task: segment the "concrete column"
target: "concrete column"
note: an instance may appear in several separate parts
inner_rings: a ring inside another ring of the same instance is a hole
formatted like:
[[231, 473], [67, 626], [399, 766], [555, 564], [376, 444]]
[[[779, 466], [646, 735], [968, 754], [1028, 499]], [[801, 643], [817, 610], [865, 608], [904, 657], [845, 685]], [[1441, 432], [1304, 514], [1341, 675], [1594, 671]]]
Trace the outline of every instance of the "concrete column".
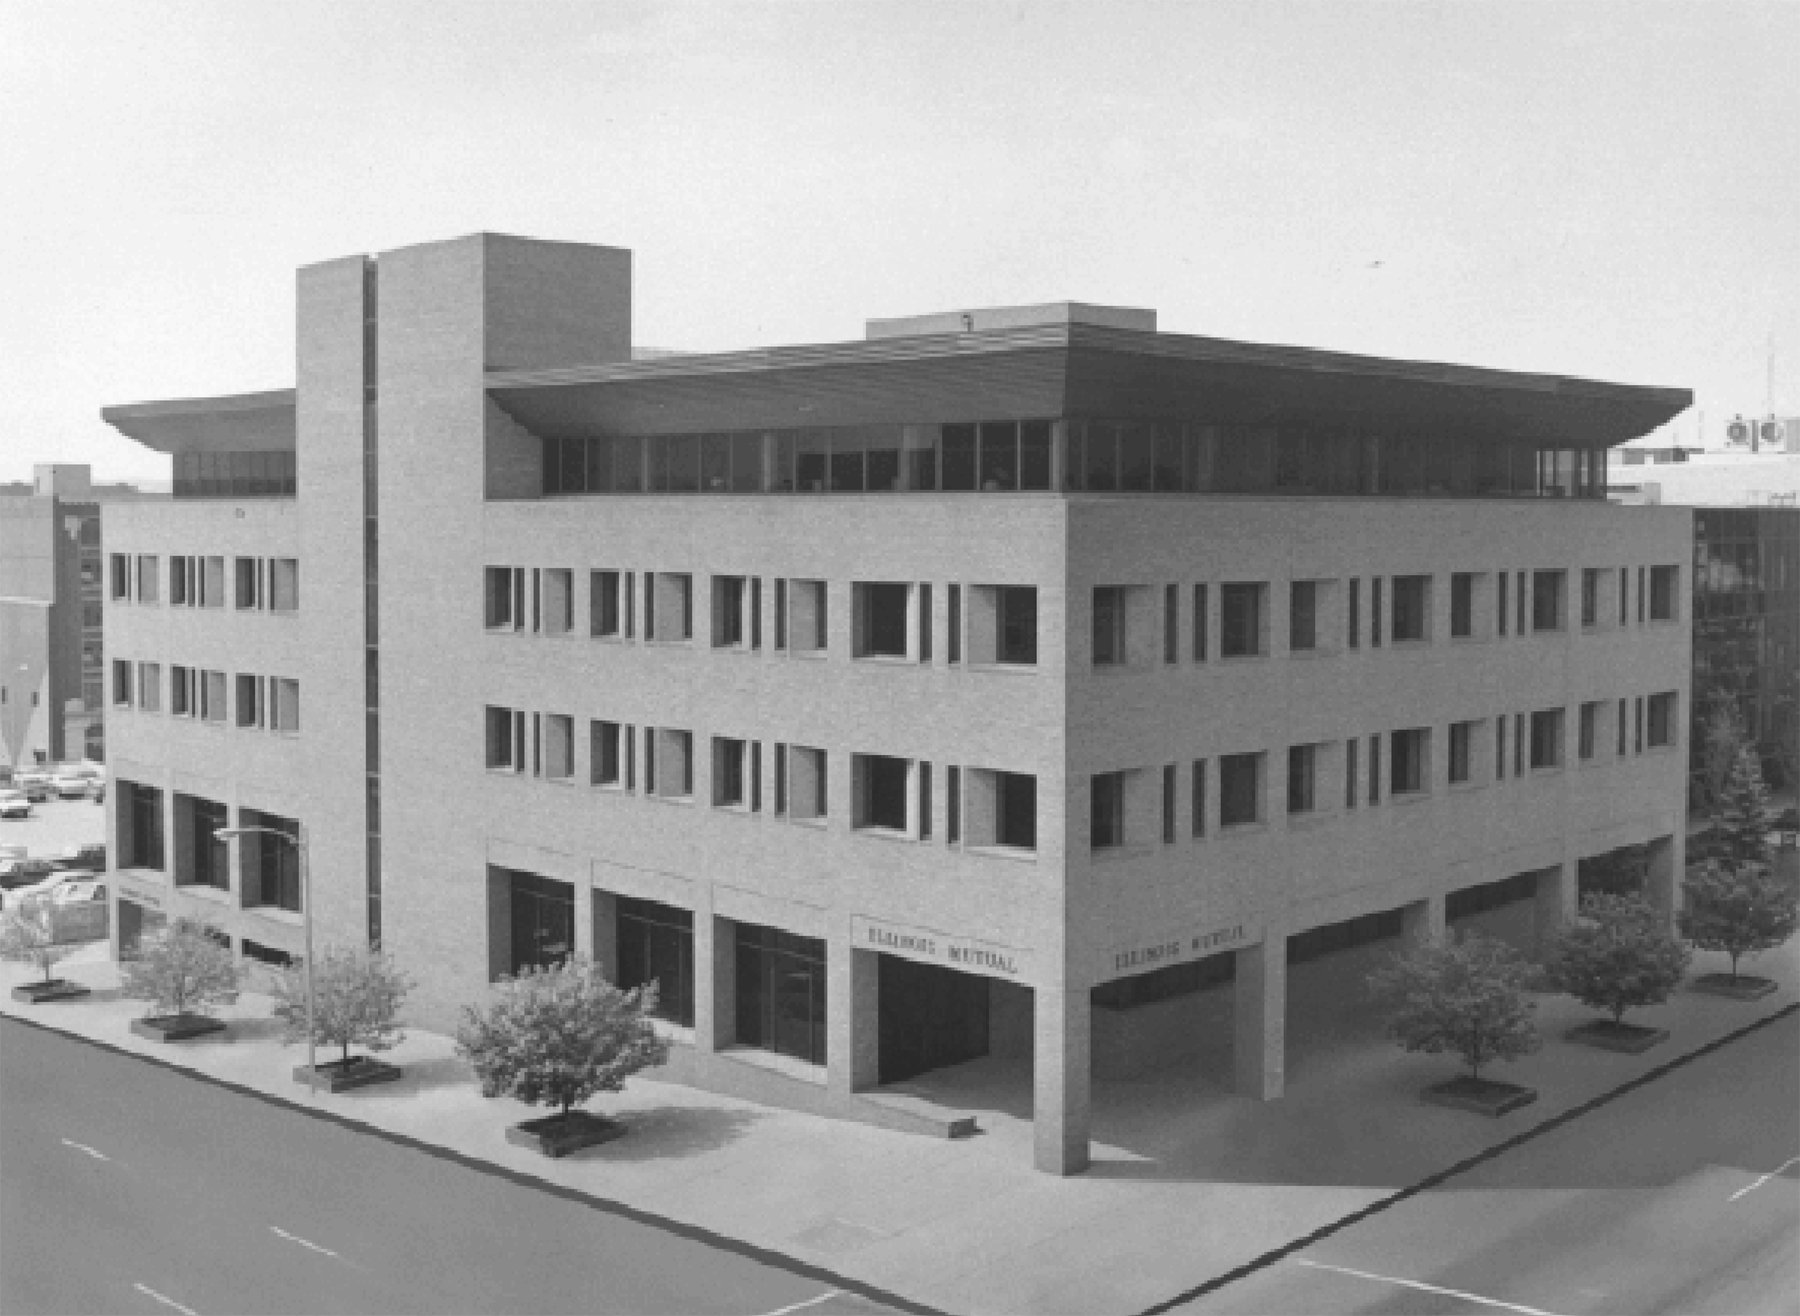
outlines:
[[1446, 930], [1446, 900], [1442, 894], [1433, 894], [1422, 900], [1410, 903], [1403, 907], [1403, 938], [1409, 947], [1421, 945], [1441, 938]]
[[617, 983], [619, 970], [617, 918], [617, 898], [612, 892], [588, 887], [591, 910], [588, 920], [588, 952], [603, 975], [610, 982]]
[[1551, 940], [1575, 919], [1578, 903], [1577, 860], [1567, 858], [1559, 865], [1537, 871], [1534, 906], [1534, 940], [1537, 952], [1541, 955], [1547, 950]]
[[1091, 1003], [1088, 989], [1064, 990], [1054, 986], [1038, 986], [1034, 992], [1033, 1088], [1034, 1092], [1034, 1164], [1039, 1171], [1065, 1176], [1080, 1173], [1090, 1165], [1089, 1131], [1091, 1108]]
[[1645, 895], [1673, 929], [1681, 906], [1681, 881], [1685, 873], [1685, 834], [1678, 825], [1671, 834], [1651, 842], [1649, 848]]
[[511, 970], [511, 878], [505, 870], [489, 864], [487, 868], [488, 920], [488, 981], [494, 981]]
[[828, 944], [827, 1017], [827, 1085], [835, 1097], [844, 1097], [879, 1085], [879, 954], [850, 947], [845, 927], [845, 939]]
[[735, 929], [732, 921], [712, 915], [712, 889], [697, 884], [694, 917], [695, 1014], [694, 1029], [696, 1049], [704, 1053], [722, 1049], [735, 1042]]
[[593, 918], [594, 893], [589, 882], [585, 878], [574, 883], [573, 924], [573, 950], [576, 957], [590, 960], [594, 959]]
[[1287, 972], [1285, 935], [1270, 928], [1262, 943], [1235, 952], [1234, 1013], [1234, 1081], [1237, 1094], [1263, 1101], [1281, 1098], [1285, 1084], [1285, 1023]]

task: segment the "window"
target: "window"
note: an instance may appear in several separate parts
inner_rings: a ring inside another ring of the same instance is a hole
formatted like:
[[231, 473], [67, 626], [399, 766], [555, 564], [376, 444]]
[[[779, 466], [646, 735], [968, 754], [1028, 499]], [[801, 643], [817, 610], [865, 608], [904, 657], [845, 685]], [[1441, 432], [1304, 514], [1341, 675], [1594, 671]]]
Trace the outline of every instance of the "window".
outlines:
[[1522, 637], [1527, 633], [1527, 612], [1528, 608], [1527, 575], [1526, 571], [1518, 571], [1516, 585], [1516, 633]]
[[110, 559], [109, 582], [109, 597], [115, 601], [129, 600], [130, 594], [130, 560], [125, 554], [111, 554]]
[[141, 555], [136, 558], [137, 588], [137, 598], [140, 603], [156, 603], [159, 599], [159, 570], [158, 557], [154, 555]]
[[1677, 695], [1674, 691], [1651, 695], [1648, 700], [1648, 743], [1652, 748], [1673, 747], [1676, 743], [1676, 723], [1675, 719]]
[[546, 779], [556, 781], [570, 781], [574, 775], [573, 718], [569, 715], [545, 714], [542, 725], [544, 739], [543, 752], [543, 772]]
[[1266, 652], [1265, 609], [1266, 585], [1261, 583], [1226, 583], [1221, 586], [1221, 656], [1226, 658], [1258, 656]]
[[209, 556], [202, 560], [200, 577], [201, 583], [200, 606], [208, 608], [223, 608], [225, 601], [224, 557], [220, 556]]
[[652, 1014], [677, 1025], [692, 1028], [694, 1020], [695, 983], [693, 949], [693, 913], [647, 900], [618, 897], [616, 901], [617, 961], [617, 985], [626, 991], [653, 982], [657, 987], [657, 1003]]
[[952, 665], [958, 664], [961, 660], [962, 633], [961, 586], [953, 583], [948, 586], [947, 597], [947, 662]]
[[748, 773], [748, 742], [742, 739], [714, 736], [712, 740], [712, 803], [715, 807], [744, 808], [748, 803], [747, 789]]
[[176, 665], [171, 668], [171, 713], [176, 716], [197, 716], [198, 700], [196, 685], [197, 672], [189, 667]]
[[1496, 618], [1498, 635], [1505, 636], [1508, 632], [1509, 609], [1508, 604], [1509, 574], [1504, 571], [1497, 573], [1497, 607]]
[[1429, 779], [1427, 758], [1429, 739], [1429, 729], [1418, 728], [1392, 732], [1390, 739], [1390, 794], [1395, 797], [1425, 793]]
[[1380, 801], [1381, 762], [1381, 738], [1378, 734], [1368, 737], [1368, 801], [1372, 806]]
[[138, 663], [137, 678], [137, 696], [138, 706], [142, 711], [151, 712], [160, 711], [161, 675], [161, 664], [149, 662]]
[[1164, 653], [1164, 661], [1168, 664], [1175, 664], [1179, 658], [1179, 585], [1170, 584], [1164, 587], [1164, 617], [1163, 621]]
[[1194, 585], [1193, 594], [1193, 657], [1196, 662], [1206, 662], [1208, 657], [1208, 587], [1204, 582]]
[[1560, 767], [1563, 761], [1564, 712], [1561, 708], [1533, 711], [1530, 721], [1530, 764], [1533, 769], [1548, 769]]
[[595, 570], [590, 573], [590, 632], [593, 636], [618, 638], [630, 636], [628, 617], [629, 586], [625, 582], [623, 573], [616, 570]]
[[1289, 635], [1289, 647], [1291, 651], [1313, 651], [1317, 646], [1318, 637], [1317, 624], [1319, 581], [1293, 581], [1290, 587]]
[[271, 558], [269, 562], [269, 607], [272, 612], [291, 613], [298, 610], [298, 561], [292, 558]]
[[1617, 701], [1616, 736], [1616, 756], [1623, 759], [1627, 752], [1627, 701], [1622, 698]]
[[1586, 701], [1579, 706], [1578, 735], [1578, 758], [1582, 761], [1592, 760], [1596, 754], [1598, 718], [1601, 705], [1601, 701]]
[[714, 648], [747, 648], [749, 633], [748, 625], [750, 584], [748, 577], [715, 575], [712, 579], [712, 618], [711, 643]]
[[1426, 575], [1395, 576], [1392, 583], [1392, 638], [1395, 643], [1408, 642], [1423, 642], [1429, 640], [1430, 577]]
[[1600, 582], [1601, 572], [1596, 568], [1583, 568], [1581, 580], [1581, 627], [1586, 628], [1594, 628], [1598, 623]]
[[1532, 629], [1534, 633], [1557, 632], [1565, 628], [1564, 612], [1566, 572], [1561, 570], [1539, 570], [1532, 573]]
[[1503, 714], [1495, 718], [1495, 780], [1504, 780], [1507, 775], [1507, 716]]
[[293, 819], [245, 808], [239, 810], [240, 826], [269, 828], [282, 834], [275, 837], [263, 832], [251, 832], [239, 840], [245, 906], [279, 908], [295, 913], [302, 913], [298, 846], [281, 837], [298, 837], [298, 822]]
[[1618, 623], [1620, 627], [1627, 626], [1629, 618], [1629, 567], [1619, 567], [1617, 578], [1618, 606]]
[[996, 645], [996, 663], [1011, 665], [1035, 665], [1037, 661], [1037, 591], [1035, 587], [1021, 586], [994, 586]]
[[875, 657], [905, 659], [908, 655], [909, 613], [911, 585], [899, 582], [855, 582], [852, 591], [855, 638], [853, 656], [859, 658]]
[[485, 710], [486, 744], [486, 767], [491, 770], [522, 772], [525, 765], [525, 713], [498, 706], [487, 706]]
[[1354, 737], [1345, 741], [1344, 767], [1345, 771], [1345, 807], [1352, 810], [1357, 807], [1358, 767], [1359, 744]]
[[1310, 744], [1289, 747], [1287, 767], [1287, 811], [1290, 816], [1309, 814], [1317, 809], [1317, 763], [1319, 746]]
[[821, 580], [794, 579], [787, 582], [787, 640], [793, 653], [821, 654], [827, 650], [828, 629], [826, 581]]
[[284, 733], [297, 733], [300, 728], [299, 680], [284, 678], [270, 678], [268, 717], [271, 730]]
[[1379, 577], [1371, 577], [1370, 638], [1371, 647], [1380, 647], [1383, 640], [1383, 620], [1384, 616], [1383, 595], [1383, 579]]
[[236, 725], [242, 728], [260, 728], [264, 721], [264, 714], [262, 694], [263, 685], [262, 678], [256, 675], [239, 673], [235, 679]]
[[693, 796], [693, 780], [692, 733], [686, 730], [659, 727], [646, 730], [645, 784], [647, 792], [661, 798], [687, 800]]
[[1220, 828], [1251, 825], [1263, 821], [1263, 773], [1264, 755], [1260, 753], [1222, 755], [1219, 761], [1220, 789]]
[[828, 815], [827, 752], [822, 749], [795, 745], [791, 747], [788, 756], [788, 815], [801, 821], [824, 820]]
[[1126, 588], [1121, 586], [1094, 587], [1092, 623], [1093, 661], [1094, 666], [1121, 665], [1127, 661], [1126, 636]]
[[1173, 764], [1164, 765], [1162, 776], [1162, 799], [1161, 803], [1162, 823], [1162, 839], [1165, 844], [1175, 843], [1177, 832], [1177, 766]]
[[1448, 779], [1451, 784], [1469, 784], [1472, 779], [1473, 743], [1477, 723], [1469, 720], [1452, 723], [1449, 730], [1449, 752]]
[[736, 923], [735, 1034], [737, 1043], [783, 1054], [820, 1067], [827, 1062], [827, 954], [825, 942], [754, 924]]
[[183, 555], [169, 557], [169, 601], [171, 606], [196, 606], [199, 592], [195, 572], [195, 558]]
[[1466, 572], [1452, 573], [1451, 582], [1451, 608], [1450, 633], [1452, 638], [1473, 638], [1474, 597], [1475, 574]]
[[592, 784], [616, 787], [625, 786], [624, 772], [626, 749], [628, 743], [628, 729], [616, 722], [595, 720], [590, 723], [590, 779]]
[[1360, 647], [1360, 613], [1361, 579], [1352, 577], [1348, 583], [1347, 618], [1347, 645], [1349, 649], [1354, 650]]
[[160, 789], [131, 781], [121, 781], [119, 796], [120, 827], [122, 832], [120, 848], [124, 864], [129, 867], [162, 870], [165, 864], [163, 806], [163, 794]]
[[1646, 573], [1645, 568], [1640, 566], [1637, 570], [1637, 622], [1640, 626], [1644, 624], [1646, 617], [1647, 592], [1646, 587]]
[[112, 664], [113, 674], [112, 703], [121, 707], [131, 707], [133, 703], [133, 672], [131, 663], [123, 660], [114, 660]]
[[1526, 717], [1524, 713], [1515, 714], [1513, 733], [1513, 773], [1515, 777], [1523, 775], [1525, 750], [1527, 738]]
[[1650, 570], [1650, 592], [1649, 615], [1652, 622], [1675, 620], [1678, 568], [1674, 566], [1656, 566]]
[[573, 572], [569, 569], [552, 569], [544, 569], [541, 578], [541, 612], [543, 633], [552, 636], [569, 634], [573, 628]]
[[1191, 804], [1191, 832], [1194, 837], [1204, 837], [1206, 830], [1207, 797], [1206, 782], [1206, 762], [1202, 759], [1195, 759], [1191, 767], [1192, 775], [1190, 788]]
[[692, 639], [692, 575], [685, 573], [647, 572], [644, 577], [645, 587], [645, 635], [647, 640], [655, 642], [686, 642]]
[[175, 882], [179, 885], [195, 885], [224, 890], [230, 889], [229, 855], [227, 842], [216, 833], [228, 825], [228, 810], [225, 804], [176, 792], [173, 797], [175, 830]]
[[961, 837], [961, 810], [962, 804], [961, 771], [958, 766], [952, 765], [947, 768], [946, 781], [946, 843], [953, 845], [960, 843]]
[[490, 631], [518, 631], [524, 629], [526, 623], [524, 597], [524, 568], [496, 567], [484, 568], [485, 624]]
[[1120, 848], [1124, 843], [1125, 827], [1125, 793], [1126, 775], [1123, 771], [1093, 774], [1090, 780], [1090, 847], [1095, 851]]
[[224, 723], [227, 715], [227, 686], [225, 673], [210, 670], [200, 672], [200, 717], [206, 721]]
[[261, 559], [252, 557], [236, 557], [234, 561], [234, 607], [239, 610], [254, 610], [263, 607], [263, 576]]
[[1029, 774], [997, 771], [992, 774], [994, 790], [994, 840], [996, 845], [1013, 849], [1034, 851], [1036, 847], [1036, 777]]
[[908, 831], [908, 795], [910, 764], [906, 759], [887, 756], [858, 754], [852, 757], [853, 786], [855, 794], [852, 826], [857, 828], [880, 830], [903, 834]]
[[916, 781], [917, 781], [918, 833], [920, 839], [929, 839], [932, 833], [932, 817], [933, 811], [931, 766], [930, 762], [919, 762]]

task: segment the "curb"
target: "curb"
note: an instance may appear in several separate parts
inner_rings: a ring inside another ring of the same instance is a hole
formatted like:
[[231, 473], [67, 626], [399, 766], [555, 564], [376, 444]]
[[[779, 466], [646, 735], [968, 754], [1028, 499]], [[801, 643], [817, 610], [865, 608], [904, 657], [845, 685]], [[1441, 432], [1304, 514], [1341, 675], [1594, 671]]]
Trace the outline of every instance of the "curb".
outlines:
[[0, 1019], [162, 1068], [174, 1073], [359, 1133], [369, 1135], [614, 1216], [773, 1267], [914, 1316], [947, 1316], [939, 1310], [786, 1254], [574, 1188], [465, 1153], [399, 1133], [335, 1112], [327, 1111], [107, 1042], [9, 1013]]
[[1788, 1005], [1645, 1072], [1605, 1092], [1468, 1157], [1288, 1243], [1264, 1253], [1224, 1273], [1142, 1310], [1137, 1316], [1159, 1316], [1252, 1275], [1363, 1220], [1383, 1212], [1538, 1137], [1571, 1122], [1729, 1044], [1800, 1011], [1800, 1001]]

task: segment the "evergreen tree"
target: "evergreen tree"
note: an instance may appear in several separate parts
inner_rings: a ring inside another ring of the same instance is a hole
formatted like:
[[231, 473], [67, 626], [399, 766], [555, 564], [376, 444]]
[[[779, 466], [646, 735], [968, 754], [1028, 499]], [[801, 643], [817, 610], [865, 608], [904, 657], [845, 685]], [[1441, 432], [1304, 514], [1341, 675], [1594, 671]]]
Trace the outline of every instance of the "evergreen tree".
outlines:
[[1664, 1002], [1680, 982], [1689, 963], [1689, 952], [1667, 929], [1665, 920], [1646, 899], [1603, 894], [1583, 898], [1580, 918], [1556, 939], [1550, 955], [1548, 977], [1550, 984], [1592, 1008], [1610, 1012], [1617, 1024], [1627, 1009]]
[[1450, 934], [1397, 954], [1367, 979], [1371, 993], [1388, 1015], [1388, 1033], [1406, 1052], [1452, 1052], [1461, 1058], [1477, 1081], [1484, 1064], [1515, 1059], [1538, 1049], [1541, 1043], [1532, 1015], [1536, 1007], [1527, 994], [1535, 969], [1504, 942], [1476, 935], [1458, 938]]
[[150, 1001], [155, 1015], [207, 1014], [212, 1007], [236, 1001], [242, 974], [229, 947], [214, 940], [203, 923], [182, 917], [171, 922], [163, 932], [145, 940], [139, 959], [125, 963], [120, 990], [127, 997]]
[[[414, 982], [387, 955], [361, 946], [327, 948], [316, 960], [313, 976], [313, 1044], [341, 1047], [343, 1066], [349, 1066], [351, 1045], [358, 1045], [373, 1053], [389, 1050], [405, 1039], [397, 1024], [399, 1010]], [[285, 969], [276, 984], [274, 1014], [285, 1023], [285, 1040], [291, 1044], [307, 1040], [307, 1003], [306, 974], [303, 965]]]
[[1768, 838], [1768, 799], [1756, 751], [1741, 742], [1713, 817], [1711, 856], [1691, 868], [1683, 883], [1684, 905], [1680, 917], [1681, 932], [1698, 948], [1725, 952], [1731, 958], [1731, 977], [1735, 980], [1740, 959], [1780, 945], [1795, 933], [1800, 904], [1794, 884], [1775, 876]]
[[1719, 798], [1712, 811], [1713, 855], [1725, 862], [1737, 866], [1749, 864], [1769, 866], [1772, 858], [1768, 841], [1769, 815], [1768, 796], [1756, 750], [1741, 737]]

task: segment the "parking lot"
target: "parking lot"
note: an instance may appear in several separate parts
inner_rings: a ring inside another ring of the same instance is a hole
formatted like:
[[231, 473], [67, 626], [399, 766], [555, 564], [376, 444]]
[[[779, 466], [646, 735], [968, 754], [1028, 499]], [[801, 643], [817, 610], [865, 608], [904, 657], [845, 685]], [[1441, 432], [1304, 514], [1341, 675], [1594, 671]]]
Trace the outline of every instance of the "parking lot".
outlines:
[[27, 854], [33, 856], [53, 856], [68, 846], [104, 842], [106, 807], [89, 799], [57, 800], [34, 804], [32, 815], [26, 819], [0, 819], [0, 845], [26, 847]]

